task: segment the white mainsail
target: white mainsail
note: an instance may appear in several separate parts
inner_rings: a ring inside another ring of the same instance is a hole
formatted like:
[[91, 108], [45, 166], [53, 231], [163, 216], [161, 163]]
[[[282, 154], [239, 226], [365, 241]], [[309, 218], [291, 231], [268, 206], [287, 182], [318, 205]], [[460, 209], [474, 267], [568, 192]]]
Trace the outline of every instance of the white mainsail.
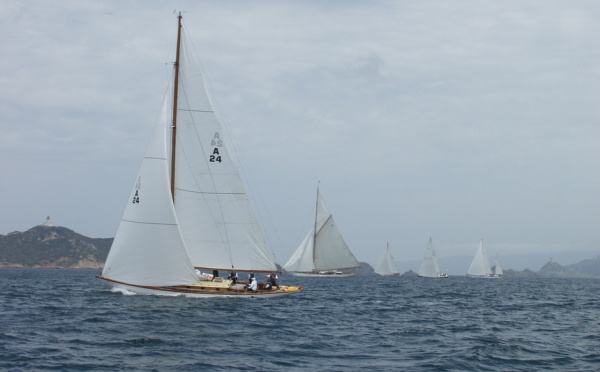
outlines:
[[488, 277], [492, 276], [492, 272], [490, 267], [488, 258], [487, 253], [483, 244], [483, 240], [481, 240], [478, 248], [476, 252], [473, 260], [467, 273], [468, 276], [484, 277]]
[[360, 263], [356, 259], [345, 242], [336, 225], [332, 215], [326, 208], [318, 189], [317, 190], [317, 203], [315, 219], [315, 228], [311, 230], [292, 256], [283, 267], [287, 271], [308, 273], [313, 272], [346, 269], [359, 267]]
[[425, 254], [425, 255], [418, 272], [418, 276], [422, 277], [426, 277], [435, 278], [440, 277], [441, 273], [439, 266], [437, 255], [434, 247], [432, 243], [432, 239], [430, 238]]
[[271, 250], [267, 246], [258, 222], [253, 213], [239, 173], [227, 147], [227, 141], [206, 89], [205, 78], [188, 44], [187, 34], [183, 33], [182, 37], [179, 67], [179, 95], [177, 109], [175, 185], [175, 196], [174, 203], [182, 234], [192, 262], [195, 267], [199, 267], [225, 270], [230, 269], [252, 271], [277, 271]]
[[390, 243], [386, 244], [386, 249], [380, 261], [375, 270], [375, 273], [384, 276], [399, 275], [399, 271], [396, 265], [389, 249], [389, 244]]
[[181, 236], [171, 197], [169, 182], [166, 143], [166, 100], [165, 96], [160, 116], [148, 145], [132, 191], [129, 200], [103, 269], [102, 276], [120, 282], [149, 286], [164, 286], [197, 283], [199, 279], [190, 260], [183, 240]]

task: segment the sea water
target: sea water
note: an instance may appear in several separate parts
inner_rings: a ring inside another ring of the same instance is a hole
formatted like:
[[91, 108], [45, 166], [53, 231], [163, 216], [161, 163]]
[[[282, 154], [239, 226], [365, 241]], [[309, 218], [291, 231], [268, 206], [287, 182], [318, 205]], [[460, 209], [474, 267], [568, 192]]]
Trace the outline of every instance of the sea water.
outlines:
[[521, 278], [479, 279], [456, 277], [445, 279], [422, 279], [415, 277], [386, 277], [363, 275], [347, 278], [297, 278], [283, 274], [279, 280], [286, 284], [301, 284], [307, 289], [303, 293], [272, 299], [221, 298], [217, 299], [129, 295], [112, 291], [96, 277], [96, 270], [0, 269], [0, 370], [62, 370], [229, 371], [233, 370], [284, 371], [426, 370], [431, 371], [509, 370], [514, 371], [552, 370], [600, 370], [600, 280]]

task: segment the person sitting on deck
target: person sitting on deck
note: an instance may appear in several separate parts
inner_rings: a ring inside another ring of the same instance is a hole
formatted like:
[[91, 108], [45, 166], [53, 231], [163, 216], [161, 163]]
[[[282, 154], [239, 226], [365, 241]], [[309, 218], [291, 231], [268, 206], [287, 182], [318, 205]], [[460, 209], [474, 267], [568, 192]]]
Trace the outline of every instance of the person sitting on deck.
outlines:
[[237, 284], [237, 273], [235, 272], [230, 272], [229, 276], [228, 277], [229, 281], [230, 279], [234, 285]]
[[279, 286], [277, 282], [278, 277], [277, 276], [275, 273], [271, 273], [269, 276], [268, 280], [268, 284], [270, 284], [270, 287], [276, 287], [278, 290], [279, 288]]
[[248, 283], [247, 289], [251, 291], [256, 291], [257, 289], [257, 282], [255, 278], [251, 278], [249, 284]]

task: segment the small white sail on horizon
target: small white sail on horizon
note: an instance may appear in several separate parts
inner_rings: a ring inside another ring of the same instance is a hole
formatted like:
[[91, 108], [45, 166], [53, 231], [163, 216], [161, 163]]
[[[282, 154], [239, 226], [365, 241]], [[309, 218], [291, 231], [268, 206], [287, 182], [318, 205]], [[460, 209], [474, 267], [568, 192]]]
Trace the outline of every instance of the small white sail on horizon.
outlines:
[[389, 249], [389, 243], [387, 243], [384, 253], [375, 270], [374, 270], [376, 274], [384, 276], [394, 276], [401, 275], [396, 265]]
[[432, 244], [432, 240], [430, 237], [428, 245], [426, 249], [425, 255], [420, 267], [417, 275], [420, 277], [435, 278], [445, 278], [449, 276], [441, 272], [439, 265], [438, 258], [435, 249], [434, 245]]
[[483, 244], [482, 238], [479, 245], [472, 262], [467, 272], [467, 276], [476, 277], [492, 277], [492, 273], [487, 254], [486, 250]]
[[317, 196], [315, 218], [314, 226], [290, 258], [283, 267], [287, 271], [297, 276], [350, 276], [356, 274], [352, 272], [342, 272], [341, 270], [360, 267], [360, 264], [350, 250], [339, 231], [331, 213], [327, 209], [323, 201], [318, 186], [317, 189]]
[[503, 271], [499, 263], [498, 256], [496, 255], [495, 263], [493, 273], [493, 275], [497, 277], [501, 277], [503, 275]]

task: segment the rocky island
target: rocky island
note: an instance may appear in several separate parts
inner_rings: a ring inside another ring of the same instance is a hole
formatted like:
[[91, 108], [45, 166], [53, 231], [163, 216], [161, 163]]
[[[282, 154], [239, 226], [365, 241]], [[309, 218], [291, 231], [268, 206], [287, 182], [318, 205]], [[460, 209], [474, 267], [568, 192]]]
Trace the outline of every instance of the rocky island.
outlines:
[[79, 234], [67, 228], [53, 225], [48, 216], [45, 223], [34, 227], [24, 232], [15, 231], [4, 235], [0, 235], [0, 267], [47, 268], [102, 268], [111, 246], [113, 238], [90, 238]]

